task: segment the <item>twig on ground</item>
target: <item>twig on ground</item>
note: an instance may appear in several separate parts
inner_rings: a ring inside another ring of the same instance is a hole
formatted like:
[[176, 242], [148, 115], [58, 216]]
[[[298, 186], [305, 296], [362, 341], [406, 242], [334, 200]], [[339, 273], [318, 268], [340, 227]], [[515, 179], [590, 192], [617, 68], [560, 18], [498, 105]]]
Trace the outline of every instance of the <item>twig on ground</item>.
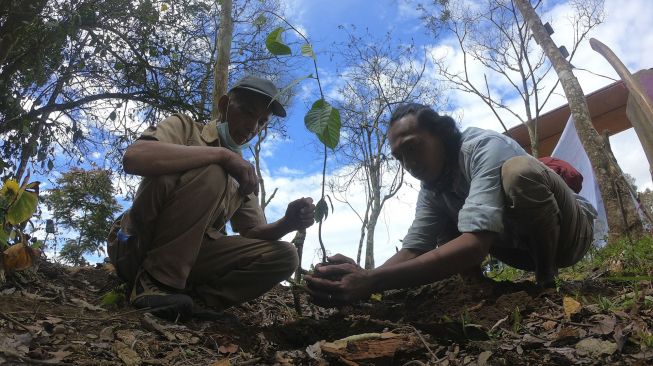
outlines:
[[253, 359], [237, 363], [236, 363], [233, 365], [240, 366], [246, 366], [258, 364], [261, 360], [261, 358], [253, 358]]
[[9, 357], [16, 358], [28, 364], [49, 365], [70, 365], [70, 363], [65, 363], [48, 360], [42, 360], [34, 359], [27, 357], [21, 355], [13, 351], [6, 349], [0, 349], [0, 353], [2, 353]]
[[508, 320], [509, 316], [505, 316], [505, 317], [496, 322], [489, 330], [488, 333], [491, 333], [498, 327], [503, 323]]
[[10, 322], [16, 326], [22, 329], [27, 331], [31, 334], [34, 335], [33, 331], [28, 328], [24, 325], [7, 314], [0, 312], [0, 317]]
[[416, 333], [424, 345], [435, 361], [435, 362], [439, 363], [441, 361], [439, 357], [433, 352], [419, 331], [413, 326], [411, 325], [412, 330]]

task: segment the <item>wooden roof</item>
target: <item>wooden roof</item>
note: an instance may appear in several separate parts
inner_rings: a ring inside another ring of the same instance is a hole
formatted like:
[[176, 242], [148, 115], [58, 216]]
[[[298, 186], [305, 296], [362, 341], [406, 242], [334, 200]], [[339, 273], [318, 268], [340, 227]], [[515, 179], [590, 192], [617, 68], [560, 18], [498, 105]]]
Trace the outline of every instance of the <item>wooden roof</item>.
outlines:
[[[623, 81], [618, 81], [586, 95], [588, 105], [594, 127], [600, 133], [607, 129], [611, 135], [624, 131], [632, 126], [626, 115], [627, 100], [629, 93]], [[568, 105], [564, 105], [541, 116], [538, 121], [538, 129], [540, 145], [540, 156], [549, 156], [555, 147], [570, 116], [570, 109]], [[512, 128], [507, 133], [530, 153], [530, 142], [527, 129], [524, 123]]]

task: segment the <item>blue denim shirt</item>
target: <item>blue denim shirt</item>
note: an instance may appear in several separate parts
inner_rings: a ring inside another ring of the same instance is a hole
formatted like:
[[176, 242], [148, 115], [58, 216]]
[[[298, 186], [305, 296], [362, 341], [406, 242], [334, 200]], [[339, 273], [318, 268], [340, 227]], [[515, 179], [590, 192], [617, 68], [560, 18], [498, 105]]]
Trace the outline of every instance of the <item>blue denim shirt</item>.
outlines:
[[[513, 139], [497, 132], [478, 128], [468, 128], [462, 134], [462, 142], [458, 162], [458, 168], [449, 189], [440, 191], [422, 186], [419, 193], [414, 220], [403, 241], [403, 248], [427, 251], [447, 242], [465, 232], [490, 231], [503, 234], [504, 195], [501, 182], [501, 168], [504, 162], [513, 157], [527, 155], [526, 151]], [[595, 212], [589, 203], [577, 195], [582, 206], [589, 205], [591, 210]]]

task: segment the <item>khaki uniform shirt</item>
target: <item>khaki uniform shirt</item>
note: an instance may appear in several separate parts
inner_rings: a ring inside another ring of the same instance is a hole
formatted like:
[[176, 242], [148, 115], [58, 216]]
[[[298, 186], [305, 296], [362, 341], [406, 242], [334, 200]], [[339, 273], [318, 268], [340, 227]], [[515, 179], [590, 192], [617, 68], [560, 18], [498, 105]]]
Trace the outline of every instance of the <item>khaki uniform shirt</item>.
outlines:
[[[261, 224], [265, 224], [266, 220], [257, 198], [253, 193], [245, 197], [239, 194], [238, 189], [239, 185], [233, 177], [225, 174], [227, 181], [226, 193], [224, 198], [224, 215], [221, 214], [223, 210], [219, 207], [215, 212], [205, 213], [212, 216], [206, 234], [213, 239], [217, 239], [223, 236], [222, 232], [227, 222], [231, 221], [232, 229], [236, 232], [246, 231]], [[149, 127], [139, 139], [157, 140], [163, 142], [189, 146], [212, 146], [217, 147], [221, 146], [217, 129], [217, 121], [214, 120], [205, 125], [196, 122], [184, 114], [175, 114], [161, 121], [157, 126]], [[140, 187], [136, 194], [140, 194]]]

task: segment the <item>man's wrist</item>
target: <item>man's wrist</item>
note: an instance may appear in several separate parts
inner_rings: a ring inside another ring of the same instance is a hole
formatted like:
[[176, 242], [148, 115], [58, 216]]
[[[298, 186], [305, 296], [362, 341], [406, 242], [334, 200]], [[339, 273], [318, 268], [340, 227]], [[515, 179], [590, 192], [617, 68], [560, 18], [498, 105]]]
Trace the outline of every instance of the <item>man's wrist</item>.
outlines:
[[296, 229], [292, 227], [290, 220], [284, 215], [278, 222], [279, 226], [283, 229], [281, 230], [286, 233], [286, 234], [296, 230]]
[[367, 270], [366, 269], [371, 293], [378, 293], [384, 291], [385, 289], [382, 285], [382, 279], [381, 281], [382, 274], [382, 270], [379, 269], [381, 268], [374, 268], [376, 269]]

